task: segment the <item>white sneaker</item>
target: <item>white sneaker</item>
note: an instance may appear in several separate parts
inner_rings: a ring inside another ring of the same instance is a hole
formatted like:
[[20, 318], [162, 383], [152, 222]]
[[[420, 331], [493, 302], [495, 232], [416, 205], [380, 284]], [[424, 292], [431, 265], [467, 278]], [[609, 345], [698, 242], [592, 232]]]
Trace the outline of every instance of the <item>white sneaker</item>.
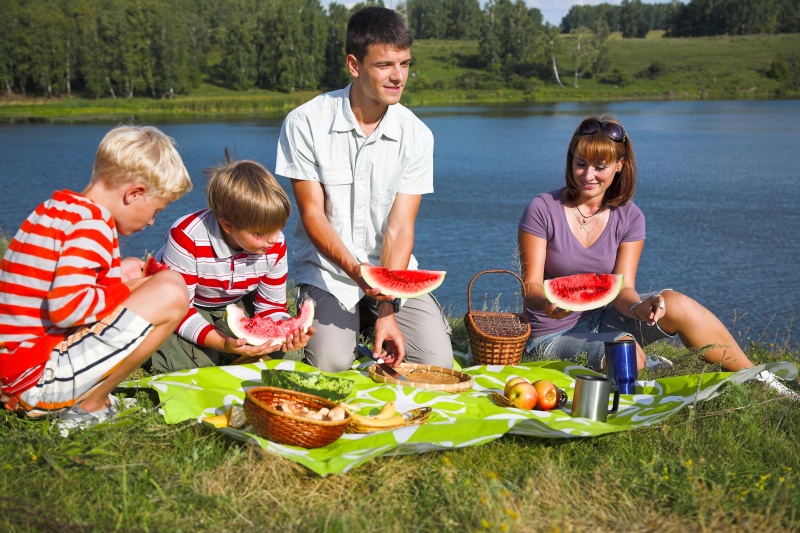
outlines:
[[766, 370], [764, 370], [757, 375], [756, 379], [779, 394], [790, 398], [794, 400], [800, 400], [800, 394], [792, 390], [784, 384], [782, 382], [776, 375]]
[[669, 359], [654, 354], [646, 355], [646, 362], [645, 367], [652, 370], [661, 370], [671, 368], [675, 365]]
[[109, 395], [111, 406], [92, 412], [87, 412], [77, 405], [72, 407], [59, 415], [56, 424], [59, 430], [81, 429], [113, 419], [120, 411], [132, 407], [136, 402], [136, 398], [125, 398], [122, 400], [113, 395]]

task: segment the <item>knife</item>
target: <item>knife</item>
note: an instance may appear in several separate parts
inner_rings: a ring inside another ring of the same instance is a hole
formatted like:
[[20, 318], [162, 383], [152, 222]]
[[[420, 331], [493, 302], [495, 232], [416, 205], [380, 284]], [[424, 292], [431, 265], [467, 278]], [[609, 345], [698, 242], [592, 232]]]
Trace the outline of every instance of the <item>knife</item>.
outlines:
[[376, 366], [382, 370], [385, 373], [399, 381], [409, 382], [409, 380], [380, 358], [375, 361]]
[[[377, 365], [385, 374], [399, 381], [409, 382], [410, 381], [398, 372], [381, 358], [376, 359], [378, 360], [373, 360], [364, 365], [360, 365], [359, 368], [363, 366], [369, 366], [373, 364]], [[362, 344], [357, 344], [357, 350], [363, 355], [372, 358], [374, 353]]]

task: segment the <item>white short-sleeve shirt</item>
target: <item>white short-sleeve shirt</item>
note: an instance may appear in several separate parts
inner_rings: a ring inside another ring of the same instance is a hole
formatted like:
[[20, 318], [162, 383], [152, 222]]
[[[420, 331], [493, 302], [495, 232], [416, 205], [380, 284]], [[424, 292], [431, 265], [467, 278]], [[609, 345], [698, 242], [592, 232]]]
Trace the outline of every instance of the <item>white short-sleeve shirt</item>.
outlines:
[[[409, 110], [400, 104], [390, 105], [378, 127], [368, 138], [364, 136], [350, 107], [349, 87], [321, 95], [293, 110], [284, 120], [279, 140], [275, 173], [292, 179], [317, 181], [323, 185], [325, 196], [325, 213], [330, 223], [357, 261], [379, 264], [382, 244], [390, 212], [397, 193], [424, 194], [433, 192], [433, 136], [429, 128]], [[295, 282], [319, 287], [335, 296], [346, 308], [351, 309], [363, 296], [358, 286], [346, 274], [316, 250], [299, 219], [295, 230], [292, 253], [296, 267]], [[417, 268], [416, 260], [412, 255], [408, 269]]]

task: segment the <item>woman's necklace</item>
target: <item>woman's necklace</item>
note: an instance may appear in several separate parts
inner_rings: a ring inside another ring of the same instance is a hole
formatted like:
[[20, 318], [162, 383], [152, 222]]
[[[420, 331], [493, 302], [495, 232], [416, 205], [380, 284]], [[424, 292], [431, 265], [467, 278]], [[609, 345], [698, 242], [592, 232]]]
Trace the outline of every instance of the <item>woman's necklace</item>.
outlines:
[[[597, 212], [589, 217], [584, 217], [576, 206], [574, 214], [577, 221], [581, 230], [586, 234], [586, 243], [588, 244], [591, 239], [591, 234], [593, 233], [599, 222], [599, 219], [595, 220], [595, 221], [590, 230], [586, 230], [586, 222], [587, 218], [591, 218], [597, 214]], [[579, 213], [583, 220], [583, 222], [579, 217]]]
[[[575, 208], [582, 218], [583, 220], [582, 225], [584, 225], [588, 222], [586, 221], [597, 215], [602, 211], [604, 207], [604, 203], [602, 203], [596, 212], [588, 216], [584, 215], [580, 210], [580, 209], [577, 203], [576, 202], [575, 207]], [[577, 214], [576, 217], [577, 219]]]

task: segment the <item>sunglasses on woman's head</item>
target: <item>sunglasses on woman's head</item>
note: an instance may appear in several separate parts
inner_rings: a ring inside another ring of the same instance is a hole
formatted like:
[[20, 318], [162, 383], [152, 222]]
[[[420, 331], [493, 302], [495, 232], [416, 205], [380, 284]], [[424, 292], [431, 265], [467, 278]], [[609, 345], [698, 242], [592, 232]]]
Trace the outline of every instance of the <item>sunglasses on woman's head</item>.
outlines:
[[578, 133], [581, 135], [590, 135], [602, 130], [607, 137], [616, 142], [623, 142], [625, 139], [625, 132], [621, 125], [614, 123], [606, 122], [602, 122], [595, 119], [588, 119], [579, 124]]

